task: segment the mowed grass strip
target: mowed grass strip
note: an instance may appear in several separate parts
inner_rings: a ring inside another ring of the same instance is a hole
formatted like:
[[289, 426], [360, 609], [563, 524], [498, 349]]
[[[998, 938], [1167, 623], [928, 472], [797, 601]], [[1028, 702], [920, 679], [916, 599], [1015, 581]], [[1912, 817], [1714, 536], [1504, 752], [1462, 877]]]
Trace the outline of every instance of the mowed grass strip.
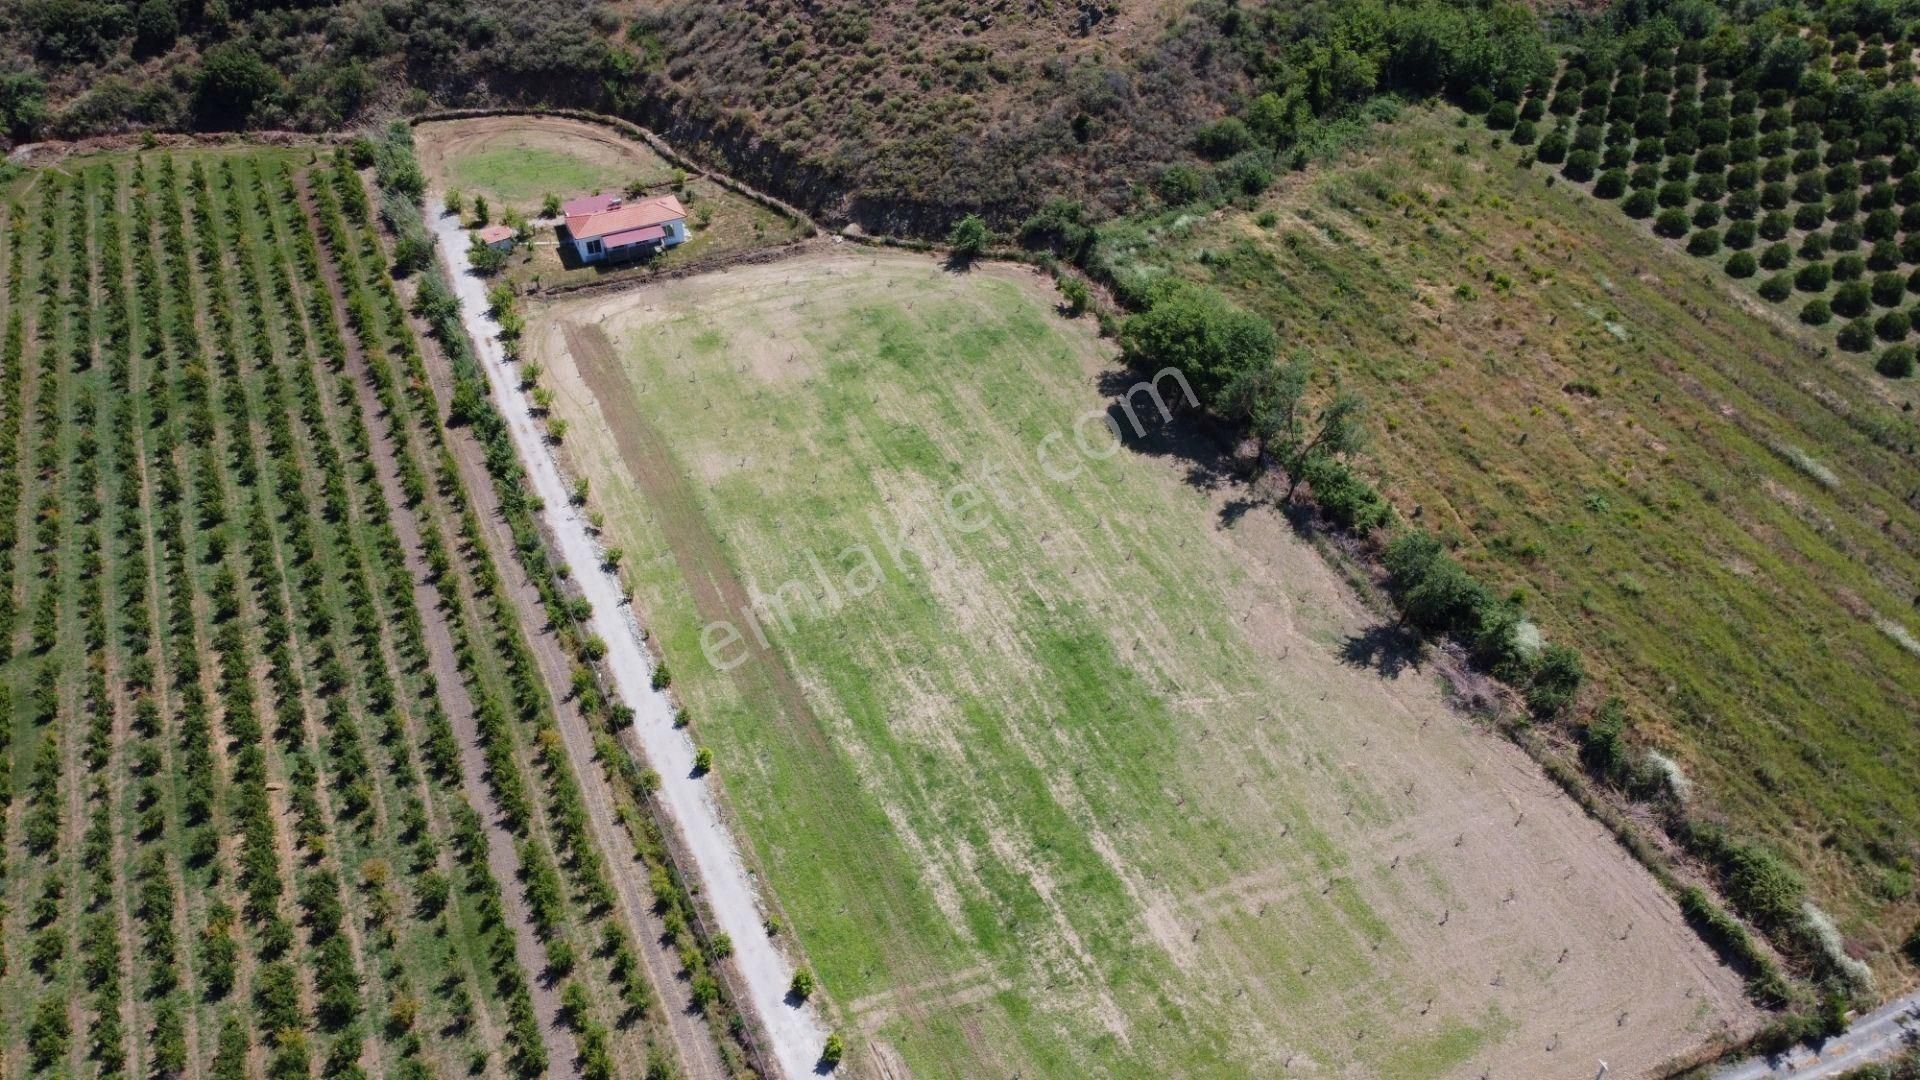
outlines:
[[[1218, 520], [1204, 460], [1168, 465], [1114, 443], [1102, 420], [1111, 356], [1087, 327], [1063, 323], [1024, 270], [952, 274], [920, 256], [837, 252], [541, 310], [529, 330], [573, 468], [586, 478], [641, 609], [755, 857], [840, 1022], [922, 1074], [1261, 1074], [1309, 1061], [1374, 1073], [1442, 1074], [1468, 1061], [1515, 1062], [1537, 1052], [1527, 1026], [1606, 1011], [1627, 962], [1664, 966], [1703, 952], [1687, 931], [1608, 950], [1597, 946], [1610, 903], [1662, 903], [1642, 874], [1608, 872], [1609, 900], [1566, 884], [1572, 865], [1625, 858], [1533, 775], [1534, 787], [1511, 792], [1418, 675], [1393, 684], [1336, 658], [1353, 603], [1308, 548], [1274, 533], [1299, 580], [1256, 578]], [[1671, 970], [1675, 1013], [1650, 1007], [1636, 1054], [1682, 1049], [1698, 1002], [1680, 995], [1711, 963]], [[1591, 934], [1580, 979], [1555, 979], [1555, 955]], [[1432, 1010], [1429, 985], [1488, 985], [1494, 988]], [[1509, 799], [1531, 807], [1559, 823], [1551, 834], [1528, 835]], [[1708, 975], [1716, 1016], [1737, 985]], [[1392, 1017], [1355, 1035], [1354, 1016]]]
[[1255, 207], [1206, 218], [1171, 214], [1109, 239], [1116, 266], [1137, 281], [1168, 274], [1208, 283], [1275, 321], [1288, 343], [1310, 349], [1372, 404], [1372, 467], [1401, 512], [1458, 544], [1458, 556], [1498, 590], [1519, 590], [1550, 639], [1578, 646], [1606, 691], [1628, 699], [1640, 733], [1697, 780], [1695, 810], [1720, 814], [1782, 847], [1815, 881], [1818, 900], [1841, 914], [1847, 935], [1886, 964], [1916, 917], [1914, 822], [1920, 819], [1920, 728], [1920, 662], [1883, 626], [1920, 627], [1920, 505], [1913, 500], [1914, 424], [1882, 395], [1899, 392], [1844, 358], [1821, 356], [1707, 265], [1671, 258], [1614, 209], [1513, 163], [1519, 151], [1453, 125], [1455, 111], [1411, 111], [1338, 161], [1289, 178]]

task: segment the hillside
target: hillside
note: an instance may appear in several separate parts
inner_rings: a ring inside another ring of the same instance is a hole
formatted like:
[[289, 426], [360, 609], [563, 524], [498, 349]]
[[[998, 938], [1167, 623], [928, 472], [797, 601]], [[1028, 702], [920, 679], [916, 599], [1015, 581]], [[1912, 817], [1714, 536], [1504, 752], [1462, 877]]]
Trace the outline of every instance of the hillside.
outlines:
[[1637, 223], [1544, 172], [1518, 166], [1519, 154], [1449, 109], [1431, 109], [1380, 129], [1339, 163], [1291, 177], [1258, 202], [1205, 214], [1178, 212], [1103, 233], [1099, 257], [1121, 281], [1140, 284], [1169, 275], [1208, 284], [1275, 322], [1286, 345], [1307, 347], [1370, 406], [1369, 464], [1402, 517], [1437, 534], [1498, 593], [1518, 594], [1549, 639], [1578, 646], [1601, 693], [1625, 700], [1631, 739], [1678, 762], [1679, 783], [1643, 772], [1631, 783], [1661, 804], [1768, 838], [1812, 878], [1815, 901], [1839, 914], [1851, 945], [1887, 964], [1919, 909], [1913, 883], [1920, 687], [1913, 598], [1920, 593], [1920, 508], [1913, 500], [1914, 422], [1890, 397], [1897, 389], [1852, 358], [1820, 351], [1711, 266], [1648, 245]]

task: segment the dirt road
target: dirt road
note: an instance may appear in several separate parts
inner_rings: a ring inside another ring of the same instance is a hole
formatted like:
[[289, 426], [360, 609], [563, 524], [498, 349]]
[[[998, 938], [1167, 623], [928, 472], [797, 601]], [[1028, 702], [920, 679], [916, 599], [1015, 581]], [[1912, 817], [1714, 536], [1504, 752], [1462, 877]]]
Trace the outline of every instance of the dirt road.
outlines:
[[1856, 1020], [1845, 1033], [1816, 1047], [1797, 1046], [1779, 1055], [1753, 1058], [1715, 1073], [1714, 1080], [1760, 1080], [1791, 1077], [1797, 1080], [1837, 1077], [1889, 1058], [1920, 1042], [1920, 991], [1914, 991]]
[[827, 1033], [813, 1009], [786, 1001], [794, 967], [766, 934], [754, 885], [705, 779], [695, 774], [692, 739], [674, 726], [672, 707], [664, 694], [651, 689], [652, 662], [641, 642], [640, 630], [615, 576], [602, 569], [602, 552], [575, 508], [530, 403], [505, 359], [496, 323], [488, 313], [485, 283], [469, 271], [466, 236], [455, 218], [436, 214], [432, 224], [461, 306], [462, 315], [529, 478], [543, 503], [546, 521], [558, 542], [558, 556], [593, 607], [592, 628], [608, 644], [605, 661], [621, 701], [634, 710], [636, 730], [650, 765], [662, 776], [660, 795], [695, 862], [685, 870], [697, 874], [719, 930], [731, 936], [738, 971], [747, 988], [747, 1001], [769, 1039], [768, 1050], [782, 1072], [795, 1078], [813, 1072]]

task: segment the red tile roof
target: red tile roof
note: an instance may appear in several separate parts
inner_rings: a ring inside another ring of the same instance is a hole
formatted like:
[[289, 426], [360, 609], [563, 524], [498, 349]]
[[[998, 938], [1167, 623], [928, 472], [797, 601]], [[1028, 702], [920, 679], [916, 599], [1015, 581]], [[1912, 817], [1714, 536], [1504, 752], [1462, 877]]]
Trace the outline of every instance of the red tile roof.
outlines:
[[622, 196], [618, 194], [597, 194], [570, 200], [562, 204], [562, 212], [565, 217], [572, 218], [601, 212], [618, 207], [623, 201]]
[[516, 235], [516, 231], [511, 227], [496, 224], [484, 227], [478, 230], [478, 235], [483, 243], [491, 245], [510, 238]]
[[600, 211], [579, 215], [568, 214], [566, 221], [567, 230], [575, 239], [584, 240], [659, 225], [685, 218], [685, 210], [674, 195], [665, 195]]

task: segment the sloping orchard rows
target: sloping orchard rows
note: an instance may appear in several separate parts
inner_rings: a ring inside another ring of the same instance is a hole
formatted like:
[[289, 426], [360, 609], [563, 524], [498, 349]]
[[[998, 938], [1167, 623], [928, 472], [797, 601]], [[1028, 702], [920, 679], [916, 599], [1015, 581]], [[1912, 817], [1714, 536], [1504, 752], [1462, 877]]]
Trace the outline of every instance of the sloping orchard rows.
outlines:
[[1848, 352], [1879, 351], [1876, 369], [1893, 378], [1911, 374], [1914, 354], [1906, 339], [1920, 331], [1920, 90], [1913, 85], [1912, 44], [1860, 43], [1843, 34], [1832, 61], [1811, 57], [1806, 71], [1782, 74], [1760, 64], [1736, 68], [1731, 60], [1710, 60], [1702, 43], [1620, 53], [1618, 59], [1593, 53], [1573, 58], [1550, 94], [1494, 101], [1485, 113], [1489, 126], [1534, 149], [1534, 158], [1609, 200], [1699, 257], [1722, 259], [1728, 275], [1748, 280], [1764, 273], [1757, 292], [1777, 304], [1798, 296], [1798, 318], [1816, 327], [1840, 320], [1837, 343]]
[[[17, 1072], [78, 1067], [106, 1076], [194, 1070], [212, 1076], [336, 1073], [447, 1074], [492, 1056], [492, 1030], [475, 1031], [471, 985], [509, 1014], [525, 1012], [526, 974], [494, 962], [513, 953], [473, 812], [461, 798], [452, 737], [422, 666], [418, 610], [378, 604], [404, 576], [397, 541], [360, 507], [384, 505], [364, 476], [341, 467], [335, 425], [362, 458], [367, 440], [350, 398], [330, 412], [313, 376], [314, 359], [338, 352], [339, 334], [317, 289], [297, 290], [286, 252], [314, 239], [290, 205], [291, 182], [274, 159], [194, 159], [185, 181], [171, 159], [87, 163], [76, 173], [43, 172], [8, 216], [0, 368], [0, 559], [5, 678], [0, 680], [0, 799], [18, 784], [26, 803], [6, 841], [6, 944], [27, 962], [7, 964], [1, 1016]], [[514, 1024], [507, 1053], [526, 1071], [540, 1071], [539, 1033]], [[390, 891], [395, 861], [411, 870], [419, 901], [401, 913]], [[454, 1023], [429, 1029], [413, 1022], [429, 987]], [[457, 867], [466, 887], [445, 887]]]
[[[361, 179], [341, 161], [325, 180], [313, 177], [319, 221], [342, 278], [350, 324], [363, 344], [368, 380], [385, 413], [387, 437], [400, 452], [400, 480], [413, 512], [420, 518], [423, 554], [446, 609], [460, 614], [455, 626], [457, 661], [473, 686], [489, 668], [498, 672], [491, 692], [474, 694], [478, 722], [486, 742], [490, 784], [514, 832], [525, 837], [518, 852], [528, 905], [553, 970], [575, 975], [562, 992], [565, 1011], [580, 1040], [583, 1071], [592, 1076], [612, 1072], [611, 1050], [620, 1036], [595, 1017], [610, 1009], [618, 1027], [644, 1035], [649, 1072], [668, 1067], [652, 1026], [631, 1024], [649, 1011], [653, 997], [630, 936], [614, 910], [614, 898], [601, 853], [592, 840], [583, 797], [556, 727], [553, 704], [486, 545], [481, 522], [468, 500], [444, 434], [424, 364], [397, 291], [384, 270], [385, 256]], [[435, 477], [430, 487], [413, 451], [422, 444], [434, 453]], [[543, 797], [529, 792], [521, 764], [531, 754]], [[580, 948], [588, 924], [598, 928], [598, 943]], [[447, 530], [457, 533], [457, 560], [445, 538]], [[544, 837], [563, 857], [557, 869]], [[610, 982], [614, 992], [599, 995], [592, 988]], [[630, 1052], [619, 1057], [638, 1064], [643, 1055]], [[490, 629], [483, 639], [474, 635], [475, 625]], [[605, 979], [597, 977], [602, 956], [607, 964]]]
[[[358, 538], [343, 532], [337, 538], [337, 553], [347, 569], [341, 582], [354, 623], [345, 648], [311, 660], [328, 684], [352, 684], [379, 722], [379, 740], [389, 759], [383, 778], [397, 789], [390, 796], [377, 786], [357, 796], [350, 789], [367, 786], [365, 756], [350, 714], [331, 711], [330, 729], [356, 733], [350, 743], [336, 739], [330, 763], [348, 811], [356, 816], [399, 802], [397, 830], [413, 840], [409, 868], [416, 874], [418, 910], [463, 923], [464, 962], [477, 975], [484, 965], [494, 974], [482, 988], [509, 1016], [505, 1048], [517, 1071], [538, 1073], [546, 1063], [538, 1030], [528, 1025], [527, 976], [513, 959], [510, 931], [505, 927], [498, 884], [487, 870], [478, 818], [459, 794], [460, 779], [451, 730], [430, 675], [426, 675], [420, 613], [404, 600], [411, 594], [397, 537], [385, 519], [385, 505], [372, 475], [366, 428], [349, 394], [328, 409], [311, 363], [293, 368], [290, 388], [297, 402], [288, 407], [286, 383], [270, 383], [281, 414], [302, 416], [309, 451], [332, 478], [351, 477], [356, 499], [339, 484], [331, 484], [324, 500], [328, 520], [358, 523]], [[336, 373], [345, 365], [346, 348], [320, 280], [314, 238], [302, 217], [289, 243], [271, 247], [292, 250], [307, 289], [304, 315], [315, 357]], [[420, 1000], [409, 984], [390, 995], [387, 1029], [402, 1032], [403, 1046], [418, 1042]], [[291, 177], [281, 171], [270, 200], [261, 192], [261, 213], [298, 205]], [[453, 979], [452, 1020], [462, 1029], [473, 1022], [473, 1007], [464, 983]], [[454, 862], [442, 863], [440, 836], [450, 840], [465, 887], [456, 893], [447, 884]], [[379, 899], [389, 865], [362, 865], [362, 879]], [[293, 296], [286, 265], [273, 267], [283, 296]], [[331, 415], [347, 450], [339, 450], [327, 424]], [[352, 676], [343, 671], [338, 655], [356, 658]], [[298, 305], [290, 305], [291, 325], [301, 326]], [[416, 756], [428, 761], [424, 779]]]

